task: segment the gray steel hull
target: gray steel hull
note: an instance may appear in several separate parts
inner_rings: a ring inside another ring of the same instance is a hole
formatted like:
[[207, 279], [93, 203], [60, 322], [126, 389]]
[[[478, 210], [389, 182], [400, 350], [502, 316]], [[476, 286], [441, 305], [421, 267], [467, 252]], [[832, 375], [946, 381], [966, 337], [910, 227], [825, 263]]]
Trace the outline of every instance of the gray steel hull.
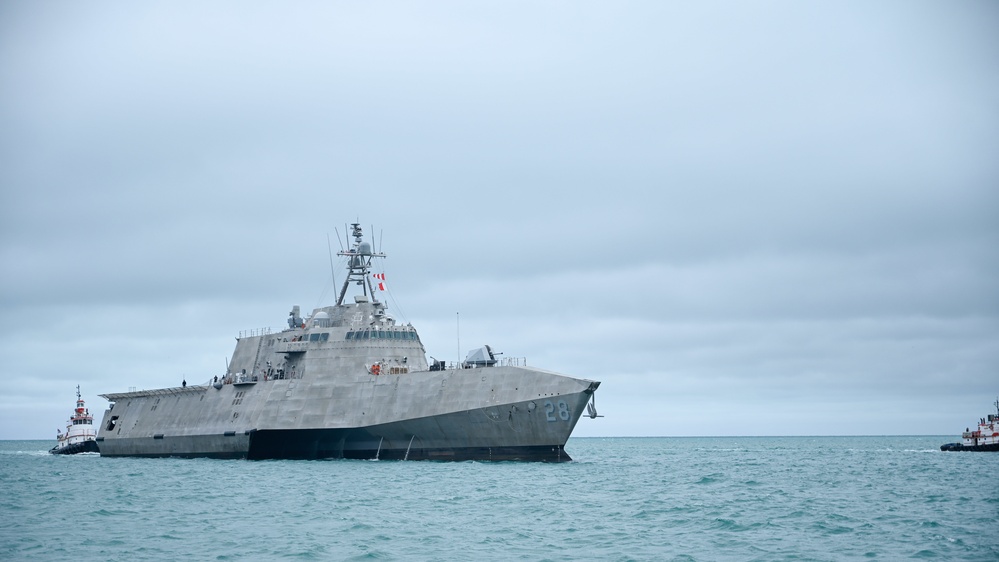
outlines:
[[206, 434], [190, 434], [194, 427], [173, 426], [174, 431], [134, 437], [97, 437], [102, 456], [239, 458], [255, 460], [270, 459], [368, 459], [395, 460], [501, 460], [563, 462], [572, 460], [563, 448], [596, 386], [592, 385], [580, 392], [557, 396], [562, 411], [551, 405], [551, 400], [538, 399], [359, 427], [343, 427], [253, 428]]
[[270, 459], [292, 459], [309, 460], [332, 459], [465, 461], [471, 460], [492, 461], [522, 461], [567, 462], [572, 460], [562, 445], [540, 446], [503, 446], [493, 447], [481, 446], [425, 447], [420, 440], [414, 445], [408, 441], [402, 446], [397, 442], [385, 442], [383, 438], [367, 430], [333, 430], [310, 429], [306, 430], [268, 430], [252, 432], [245, 438], [222, 440], [214, 436], [192, 436], [164, 439], [159, 443], [149, 438], [119, 440], [118, 447], [102, 452], [102, 456], [115, 457], [123, 456], [152, 458], [165, 457], [265, 460]]

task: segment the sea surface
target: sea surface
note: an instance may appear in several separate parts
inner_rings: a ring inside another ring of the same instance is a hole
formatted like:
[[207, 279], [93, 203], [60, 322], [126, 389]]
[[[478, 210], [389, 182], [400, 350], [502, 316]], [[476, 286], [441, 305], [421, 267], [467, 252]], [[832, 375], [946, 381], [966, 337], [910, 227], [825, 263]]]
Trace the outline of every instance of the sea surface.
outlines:
[[97, 455], [57, 456], [46, 454], [53, 441], [0, 441], [0, 560], [482, 560], [782, 560], [921, 559], [999, 561], [999, 453], [940, 452], [938, 447], [953, 437], [897, 437], [580, 438], [571, 438], [565, 449], [577, 460], [567, 464], [405, 461], [258, 461], [103, 458]]

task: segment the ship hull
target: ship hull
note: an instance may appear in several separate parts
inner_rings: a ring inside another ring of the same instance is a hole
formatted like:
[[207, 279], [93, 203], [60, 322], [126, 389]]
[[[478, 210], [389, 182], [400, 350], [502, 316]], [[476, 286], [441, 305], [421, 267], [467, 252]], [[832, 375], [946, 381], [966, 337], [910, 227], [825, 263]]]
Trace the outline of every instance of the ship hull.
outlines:
[[458, 461], [520, 461], [567, 462], [572, 460], [561, 445], [517, 446], [474, 446], [434, 447], [385, 446], [384, 441], [365, 431], [307, 430], [303, 431], [290, 431], [258, 432], [256, 442], [252, 445], [248, 458], [255, 460], [280, 458], [311, 459], [417, 460]]
[[572, 460], [562, 445], [483, 446], [411, 447], [408, 442], [403, 447], [393, 443], [386, 444], [383, 438], [363, 429], [343, 430], [306, 429], [302, 430], [266, 430], [252, 432], [248, 438], [230, 439], [230, 444], [222, 444], [217, 436], [192, 436], [157, 439], [141, 438], [117, 440], [115, 448], [101, 452], [102, 456], [110, 457], [246, 459], [251, 460], [311, 460], [334, 459], [381, 460], [494, 461], [568, 462]]
[[941, 451], [956, 451], [979, 452], [999, 452], [999, 443], [995, 443], [979, 445], [966, 445], [959, 443], [948, 443], [940, 447]]
[[331, 459], [528, 461], [564, 462], [573, 460], [565, 451], [564, 446], [596, 386], [576, 393], [558, 396], [555, 402], [567, 405], [563, 410], [546, 407], [546, 400], [530, 400], [360, 427], [256, 428], [212, 434], [189, 435], [180, 427], [173, 427], [177, 431], [136, 437], [98, 437], [102, 456], [213, 458], [261, 460], [268, 459]]
[[88, 440], [72, 444], [61, 447], [54, 447], [48, 451], [52, 454], [57, 454], [64, 455], [84, 453], [100, 453], [97, 442], [92, 439]]
[[[414, 434], [406, 438], [405, 425], [401, 423], [380, 427], [351, 429], [347, 430], [328, 429], [298, 430], [265, 430], [252, 433], [246, 458], [253, 460], [274, 459], [377, 459], [381, 460], [520, 461], [564, 462], [573, 460], [565, 451], [562, 443], [539, 445], [521, 445], [468, 438], [462, 439], [427, 441]], [[397, 438], [386, 439], [385, 435], [397, 435]]]

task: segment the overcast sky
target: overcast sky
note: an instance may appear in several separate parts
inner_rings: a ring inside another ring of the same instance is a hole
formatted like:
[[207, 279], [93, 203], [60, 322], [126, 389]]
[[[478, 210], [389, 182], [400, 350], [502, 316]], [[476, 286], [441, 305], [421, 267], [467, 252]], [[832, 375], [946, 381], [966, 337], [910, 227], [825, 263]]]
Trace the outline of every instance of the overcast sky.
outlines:
[[911, 434], [956, 435], [988, 412], [999, 391], [999, 4], [993, 2], [849, 1], [811, 2], [46, 2], [10, 0], [0, 3], [0, 346], [5, 384], [0, 396], [0, 439], [54, 438], [71, 413], [78, 383], [98, 419], [108, 403], [97, 394], [202, 382], [222, 373], [240, 330], [283, 327], [290, 308], [333, 304], [328, 237], [337, 252], [345, 223], [360, 221], [388, 256], [384, 263], [394, 316], [417, 327], [429, 354], [449, 361], [482, 344], [542, 368], [603, 382], [595, 400], [603, 419], [579, 421], [576, 436]]

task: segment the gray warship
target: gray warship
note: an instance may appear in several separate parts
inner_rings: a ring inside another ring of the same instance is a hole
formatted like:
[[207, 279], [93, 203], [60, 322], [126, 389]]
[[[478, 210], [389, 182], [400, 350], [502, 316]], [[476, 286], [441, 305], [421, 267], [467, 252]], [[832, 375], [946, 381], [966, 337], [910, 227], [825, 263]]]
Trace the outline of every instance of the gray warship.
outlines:
[[[373, 260], [386, 257], [365, 240], [359, 224], [352, 224], [353, 244], [338, 253], [346, 262], [347, 275], [334, 305], [315, 309], [306, 319], [295, 305], [287, 318], [288, 327], [280, 331], [261, 330], [239, 335], [227, 371], [204, 384], [99, 395], [109, 401], [96, 438], [102, 457], [198, 457], [258, 459], [346, 459], [571, 461], [564, 447], [581, 415], [597, 417], [594, 394], [600, 383], [527, 366], [522, 358], [502, 358], [488, 345], [472, 350], [462, 362], [427, 361], [426, 351], [414, 326], [397, 324], [375, 292], [385, 277], [373, 271]], [[346, 299], [349, 288], [355, 287], [351, 303]]]

